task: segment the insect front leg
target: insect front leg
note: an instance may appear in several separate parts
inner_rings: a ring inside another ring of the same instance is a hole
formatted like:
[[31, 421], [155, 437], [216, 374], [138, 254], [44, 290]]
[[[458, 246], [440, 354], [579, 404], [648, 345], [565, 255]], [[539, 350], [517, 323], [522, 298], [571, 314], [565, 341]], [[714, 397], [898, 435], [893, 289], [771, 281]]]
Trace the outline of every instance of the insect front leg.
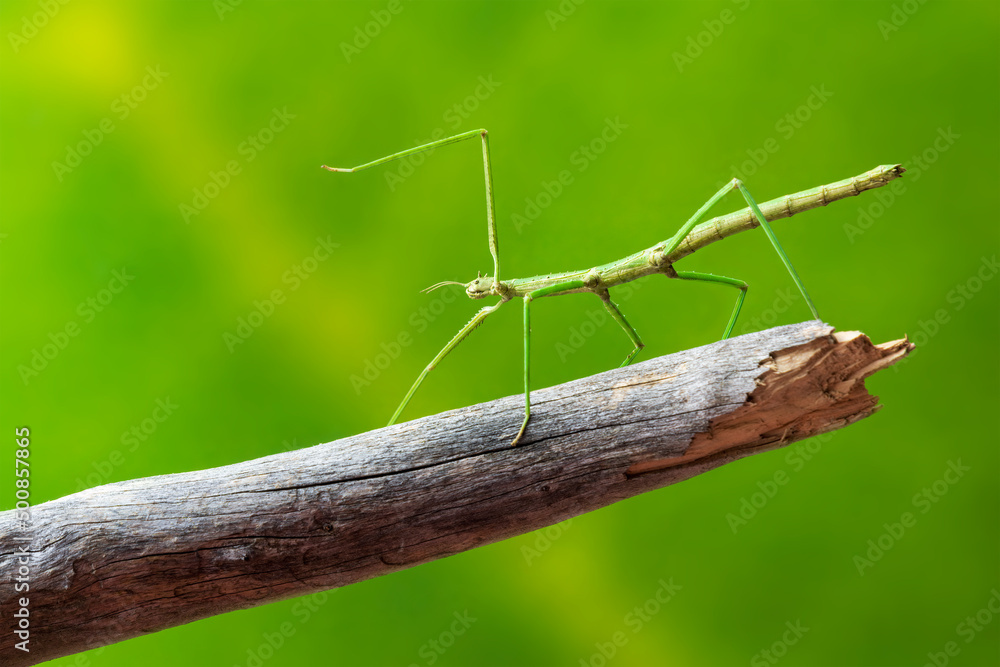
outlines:
[[495, 305], [482, 308], [443, 348], [420, 374], [409, 390], [389, 421], [388, 425], [394, 424], [410, 400], [429, 372], [435, 368], [446, 356], [492, 313], [507, 301], [501, 301]]
[[488, 132], [484, 129], [477, 129], [435, 141], [392, 154], [364, 164], [349, 168], [321, 166], [331, 172], [351, 173], [360, 171], [418, 153], [431, 150], [441, 146], [459, 142], [477, 137], [481, 137], [484, 164], [487, 210], [488, 240], [490, 251], [494, 261], [494, 270], [493, 277], [499, 284], [499, 260], [494, 203], [492, 172], [489, 148]]

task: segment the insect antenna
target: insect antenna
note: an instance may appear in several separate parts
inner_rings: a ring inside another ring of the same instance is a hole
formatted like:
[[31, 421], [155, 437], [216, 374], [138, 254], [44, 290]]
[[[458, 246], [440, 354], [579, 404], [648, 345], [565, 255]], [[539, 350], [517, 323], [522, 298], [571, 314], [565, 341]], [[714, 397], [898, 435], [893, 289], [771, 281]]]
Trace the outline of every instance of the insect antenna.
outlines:
[[461, 282], [455, 281], [442, 281], [426, 288], [420, 291], [423, 293], [429, 293], [434, 290], [447, 285], [456, 285], [463, 286], [466, 284]]

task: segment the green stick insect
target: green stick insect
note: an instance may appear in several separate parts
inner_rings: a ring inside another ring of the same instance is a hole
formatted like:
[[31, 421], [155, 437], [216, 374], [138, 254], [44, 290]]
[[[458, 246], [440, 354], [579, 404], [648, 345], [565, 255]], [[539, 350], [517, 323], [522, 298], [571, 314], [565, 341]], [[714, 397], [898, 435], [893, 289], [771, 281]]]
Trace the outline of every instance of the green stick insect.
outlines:
[[[481, 137], [485, 175], [488, 242], [494, 265], [492, 276], [480, 276], [466, 284], [453, 281], [445, 281], [427, 288], [425, 292], [447, 285], [462, 285], [470, 298], [499, 297], [499, 302], [482, 308], [444, 347], [419, 375], [390, 419], [389, 425], [394, 424], [427, 375], [461, 342], [490, 315], [515, 298], [523, 299], [525, 409], [522, 424], [511, 445], [518, 445], [530, 420], [530, 307], [534, 299], [566, 294], [588, 292], [596, 295], [634, 345], [620, 367], [630, 364], [645, 345], [610, 297], [610, 288], [653, 274], [684, 280], [713, 282], [740, 290], [735, 305], [723, 335], [724, 340], [730, 336], [749, 287], [741, 280], [707, 273], [674, 270], [673, 263], [715, 241], [759, 226], [763, 228], [771, 243], [805, 300], [814, 318], [819, 319], [817, 311], [802, 282], [768, 223], [886, 184], [905, 171], [900, 165], [883, 165], [855, 177], [789, 195], [758, 205], [741, 180], [734, 178], [713, 195], [671, 238], [619, 260], [587, 269], [501, 281], [488, 134], [485, 129], [477, 129], [415, 147], [351, 168], [322, 167], [332, 172], [357, 172], [414, 154], [470, 139]], [[749, 208], [697, 224], [712, 206], [733, 189], [738, 189]]]

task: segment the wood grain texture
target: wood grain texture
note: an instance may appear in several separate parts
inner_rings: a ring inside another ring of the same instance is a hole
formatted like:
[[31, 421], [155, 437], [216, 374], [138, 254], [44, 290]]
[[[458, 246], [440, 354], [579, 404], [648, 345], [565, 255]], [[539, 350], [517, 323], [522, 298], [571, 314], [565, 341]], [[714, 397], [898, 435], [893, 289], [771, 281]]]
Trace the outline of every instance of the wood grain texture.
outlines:
[[[849, 424], [874, 412], [879, 406], [864, 388], [864, 378], [906, 354], [913, 346], [905, 340], [875, 346], [862, 334], [834, 334], [831, 327], [816, 321], [779, 327], [663, 357], [532, 393], [532, 419], [520, 447], [508, 446], [523, 416], [523, 397], [514, 396], [372, 431], [326, 444], [218, 468], [108, 484], [36, 506], [27, 531], [16, 525], [13, 511], [0, 513], [0, 560], [7, 583], [16, 567], [18, 536], [30, 535], [30, 593], [14, 594], [9, 583], [0, 588], [0, 664], [28, 665], [230, 611], [357, 582], [538, 529], [638, 494], [687, 479], [741, 457]], [[14, 648], [12, 611], [21, 595], [30, 598], [30, 654]]]

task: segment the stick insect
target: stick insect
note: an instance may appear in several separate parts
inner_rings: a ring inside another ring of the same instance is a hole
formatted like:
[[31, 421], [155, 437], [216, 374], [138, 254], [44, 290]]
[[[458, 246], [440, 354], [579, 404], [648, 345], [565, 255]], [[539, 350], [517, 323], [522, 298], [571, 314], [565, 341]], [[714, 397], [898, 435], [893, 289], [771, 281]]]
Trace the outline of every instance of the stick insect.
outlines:
[[[493, 275], [478, 277], [467, 283], [445, 280], [422, 291], [427, 292], [446, 285], [461, 285], [472, 300], [498, 296], [499, 302], [483, 308], [452, 338], [419, 375], [390, 419], [389, 425], [394, 424], [430, 371], [492, 313], [509, 301], [520, 297], [523, 301], [525, 411], [523, 421], [511, 445], [518, 445], [530, 420], [530, 307], [534, 299], [574, 293], [588, 292], [596, 295], [614, 320], [619, 324], [634, 347], [619, 367], [629, 365], [645, 345], [610, 297], [610, 288], [653, 274], [661, 274], [668, 278], [716, 283], [737, 289], [739, 293], [722, 339], [730, 337], [749, 287], [743, 280], [708, 273], [674, 270], [673, 263], [716, 240], [761, 226], [815, 318], [820, 319], [814, 304], [768, 222], [787, 217], [885, 184], [901, 175], [904, 170], [900, 165], [883, 165], [855, 177], [789, 195], [758, 205], [740, 179], [734, 178], [720, 189], [669, 239], [619, 260], [587, 269], [501, 281], [488, 132], [484, 129], [477, 129], [421, 145], [352, 168], [322, 167], [333, 172], [357, 172], [414, 154], [470, 139], [481, 137], [485, 176], [488, 242], [494, 265]], [[721, 199], [732, 190], [739, 190], [749, 207], [698, 225], [699, 220]]]

